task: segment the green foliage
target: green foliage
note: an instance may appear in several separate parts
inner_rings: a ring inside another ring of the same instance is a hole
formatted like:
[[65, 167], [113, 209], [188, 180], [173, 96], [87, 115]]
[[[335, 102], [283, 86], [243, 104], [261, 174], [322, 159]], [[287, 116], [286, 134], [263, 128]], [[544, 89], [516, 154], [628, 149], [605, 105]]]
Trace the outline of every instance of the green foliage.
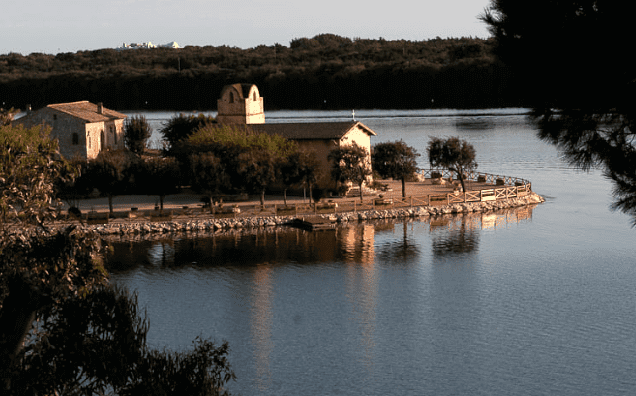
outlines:
[[151, 128], [143, 114], [131, 117], [127, 117], [124, 123], [124, 140], [126, 147], [134, 153], [139, 155], [143, 153], [146, 147], [146, 144], [152, 133]]
[[578, 1], [570, 2], [551, 0], [527, 1], [513, 1], [493, 0], [482, 17], [496, 39], [496, 54], [514, 73], [525, 77], [524, 93], [533, 109], [532, 119], [539, 128], [539, 137], [556, 145], [573, 165], [585, 169], [598, 166], [614, 183], [614, 195], [616, 199], [612, 207], [632, 215], [636, 226], [636, 147], [634, 140], [636, 117], [634, 101], [634, 83], [636, 76], [630, 51], [626, 50], [634, 40], [634, 32], [631, 28], [634, 7], [631, 3], [612, 0], [604, 1]]
[[419, 155], [416, 150], [400, 140], [400, 141], [380, 143], [375, 145], [372, 150], [372, 162], [374, 171], [383, 178], [393, 178], [402, 180], [402, 196], [405, 197], [405, 181], [414, 175], [418, 170], [416, 159]]
[[114, 196], [124, 193], [131, 185], [131, 176], [133, 165], [139, 160], [137, 156], [126, 150], [109, 150], [101, 152], [95, 159], [88, 162], [87, 172], [82, 176], [89, 180], [94, 187], [98, 189], [101, 193], [107, 195], [109, 200], [109, 212], [113, 212], [112, 200]]
[[57, 142], [48, 138], [48, 131], [39, 127], [28, 129], [20, 127], [0, 126], [0, 226], [4, 228], [7, 222], [17, 219], [18, 215], [30, 224], [40, 224], [49, 219], [54, 218], [61, 203], [55, 197], [53, 180], [72, 180], [76, 174], [59, 155]]
[[17, 54], [0, 55], [0, 97], [9, 98], [8, 106], [20, 107], [29, 103], [36, 107], [59, 102], [81, 100], [109, 103], [113, 109], [215, 109], [221, 90], [228, 82], [247, 81], [254, 82], [265, 96], [268, 108], [302, 109], [313, 108], [424, 108], [433, 106], [454, 107], [495, 107], [519, 105], [519, 95], [507, 67], [496, 61], [492, 53], [494, 41], [467, 37], [418, 41], [352, 39], [330, 34], [322, 34], [311, 38], [293, 39], [288, 46], [278, 44], [245, 49], [224, 46], [187, 47], [179, 50], [161, 49], [130, 51], [101, 50], [53, 55], [35, 54], [24, 56]]
[[248, 126], [220, 125], [206, 125], [197, 130], [193, 135], [188, 138], [188, 143], [192, 146], [200, 147], [227, 146], [235, 146], [244, 149], [249, 149], [262, 150], [267, 152], [276, 159], [285, 158], [297, 150], [297, 144], [278, 135], [271, 135], [264, 133], [256, 133]]
[[[57, 144], [38, 128], [28, 130], [0, 126], [0, 181], [2, 189], [1, 204], [20, 216], [11, 217], [12, 227], [7, 227], [8, 216], [3, 216], [0, 235], [0, 393], [10, 395], [39, 394], [103, 394], [108, 391], [117, 394], [175, 394], [215, 395], [224, 394], [225, 383], [235, 378], [226, 357], [228, 352], [227, 344], [217, 347], [209, 341], [197, 340], [193, 351], [174, 354], [150, 350], [146, 345], [147, 321], [140, 315], [135, 299], [107, 287], [107, 272], [100, 260], [101, 240], [97, 234], [84, 232], [72, 226], [58, 231], [48, 230], [46, 223], [54, 218], [54, 185], [66, 184], [59, 178], [68, 178], [69, 183], [77, 173], [56, 154]], [[113, 178], [122, 169], [114, 169], [134, 154], [106, 153], [96, 161], [104, 171], [100, 176]]]
[[72, 181], [76, 174], [75, 170], [57, 154], [57, 142], [49, 139], [46, 131], [37, 128], [29, 129], [0, 125], [0, 207], [2, 211], [0, 234], [0, 380], [5, 388], [14, 374], [11, 367], [23, 356], [22, 346], [37, 312], [42, 313], [69, 297], [82, 297], [95, 286], [105, 282], [106, 276], [105, 270], [96, 257], [99, 248], [97, 238], [70, 228], [54, 232], [48, 230], [47, 223], [56, 218], [60, 203], [55, 196], [55, 181]]
[[180, 169], [178, 162], [173, 158], [150, 157], [138, 163], [133, 172], [132, 176], [134, 180], [132, 183], [136, 191], [149, 195], [158, 195], [160, 199], [160, 207], [163, 211], [163, 205], [164, 199], [167, 194], [175, 193], [178, 189], [182, 181]]
[[349, 182], [357, 184], [360, 189], [360, 199], [363, 200], [362, 187], [363, 183], [371, 176], [372, 172], [371, 165], [369, 161], [369, 153], [365, 148], [353, 143], [352, 145], [339, 148], [331, 151], [328, 155], [328, 159], [331, 164], [331, 175], [338, 183], [345, 183]]
[[261, 205], [264, 205], [264, 198], [265, 190], [276, 181], [277, 160], [271, 152], [255, 147], [244, 151], [237, 157], [237, 170], [248, 192], [260, 194], [260, 199]]
[[186, 140], [200, 128], [217, 122], [213, 117], [206, 116], [202, 114], [197, 115], [199, 116], [179, 114], [178, 116], [174, 116], [163, 125], [161, 132], [168, 145], [169, 150], [175, 147], [177, 144]]
[[285, 187], [285, 202], [286, 200], [286, 188], [296, 185], [300, 185], [304, 188], [312, 188], [316, 183], [319, 176], [320, 170], [319, 164], [314, 153], [306, 150], [297, 150], [289, 155], [287, 158], [279, 163], [279, 167], [280, 179]]
[[231, 180], [231, 171], [228, 167], [228, 163], [211, 152], [198, 152], [190, 155], [189, 160], [191, 171], [191, 179], [192, 185], [195, 191], [206, 194], [210, 198], [210, 202], [214, 201], [214, 196], [219, 195], [232, 189]]
[[146, 338], [149, 327], [148, 321], [139, 309], [136, 297], [112, 288], [100, 287], [85, 298], [69, 298], [57, 305], [53, 311], [43, 316], [36, 333], [37, 337], [27, 345], [24, 359], [15, 367], [11, 385], [12, 394], [26, 394], [32, 392], [40, 394], [103, 394], [110, 391], [120, 395], [182, 395], [218, 395], [224, 393], [223, 386], [235, 377], [227, 360], [228, 344], [217, 347], [210, 341], [197, 339], [191, 351], [176, 353], [152, 350], [146, 345]]
[[450, 171], [456, 173], [461, 183], [463, 191], [466, 191], [464, 180], [468, 172], [474, 170], [478, 165], [475, 160], [476, 154], [473, 146], [469, 143], [456, 137], [445, 139], [434, 137], [430, 139], [427, 151], [431, 167], [441, 167], [446, 168]]

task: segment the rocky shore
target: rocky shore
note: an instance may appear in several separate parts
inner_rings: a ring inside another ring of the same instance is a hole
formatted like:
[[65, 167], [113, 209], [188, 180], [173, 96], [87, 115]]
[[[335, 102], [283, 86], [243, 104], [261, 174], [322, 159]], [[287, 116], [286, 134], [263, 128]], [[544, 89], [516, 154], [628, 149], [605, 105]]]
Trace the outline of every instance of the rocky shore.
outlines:
[[[144, 222], [116, 223], [97, 225], [86, 225], [80, 226], [86, 231], [93, 231], [105, 236], [110, 235], [134, 235], [200, 232], [212, 232], [222, 230], [281, 226], [292, 220], [294, 216], [269, 216], [267, 217], [249, 217], [196, 220], [175, 220], [163, 222]], [[462, 213], [484, 212], [536, 204], [544, 202], [544, 198], [534, 193], [532, 193], [524, 197], [482, 202], [461, 203], [443, 206], [419, 206], [415, 207], [381, 210], [372, 210], [361, 212], [351, 212], [323, 215], [318, 216], [340, 223], [359, 221], [383, 219], [392, 219], [427, 216], [437, 216]]]

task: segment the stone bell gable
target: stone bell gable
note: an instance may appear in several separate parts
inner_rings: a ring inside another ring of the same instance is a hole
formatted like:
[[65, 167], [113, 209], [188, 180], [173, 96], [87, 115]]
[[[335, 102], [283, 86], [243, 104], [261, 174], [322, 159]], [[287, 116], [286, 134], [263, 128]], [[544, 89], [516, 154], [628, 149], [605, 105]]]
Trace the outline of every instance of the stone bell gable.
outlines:
[[265, 123], [263, 100], [255, 84], [234, 84], [225, 86], [222, 91], [220, 99], [217, 102], [217, 121], [221, 124], [261, 124]]

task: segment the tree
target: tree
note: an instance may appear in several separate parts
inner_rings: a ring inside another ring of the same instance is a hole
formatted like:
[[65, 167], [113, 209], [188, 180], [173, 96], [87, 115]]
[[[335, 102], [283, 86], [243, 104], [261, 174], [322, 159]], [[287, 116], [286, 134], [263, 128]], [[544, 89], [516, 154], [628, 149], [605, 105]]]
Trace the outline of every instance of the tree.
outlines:
[[72, 226], [54, 232], [46, 224], [56, 218], [60, 203], [55, 197], [54, 182], [59, 177], [74, 177], [65, 161], [57, 152], [57, 141], [49, 140], [46, 130], [0, 127], [0, 206], [3, 210], [0, 231], [0, 393], [10, 395], [37, 394], [102, 394], [106, 393], [151, 395], [158, 394], [174, 395], [181, 394], [213, 395], [226, 394], [223, 385], [235, 377], [227, 361], [228, 345], [217, 346], [208, 341], [196, 340], [192, 351], [177, 353], [161, 352], [149, 349], [146, 344], [147, 322], [139, 313], [135, 298], [107, 286], [107, 272], [101, 260], [101, 244], [98, 234], [82, 231]]
[[331, 163], [331, 175], [337, 182], [342, 183], [352, 182], [358, 185], [360, 192], [360, 200], [363, 200], [362, 184], [371, 176], [372, 172], [368, 151], [364, 148], [354, 143], [352, 145], [339, 148], [331, 151], [328, 155], [328, 159]]
[[259, 193], [261, 206], [264, 206], [264, 198], [266, 189], [276, 181], [277, 159], [271, 152], [266, 151], [255, 148], [245, 150], [237, 157], [238, 172], [242, 177], [245, 186], [249, 192]]
[[402, 197], [406, 197], [406, 179], [413, 176], [418, 170], [416, 159], [419, 155], [416, 150], [400, 140], [400, 141], [380, 143], [374, 146], [372, 152], [372, 162], [374, 171], [383, 178], [389, 178], [400, 179], [402, 182]]
[[140, 155], [144, 152], [148, 139], [151, 137], [152, 131], [150, 126], [143, 115], [138, 115], [136, 116], [126, 118], [124, 126], [124, 141], [127, 148], [136, 154]]
[[184, 141], [193, 134], [200, 128], [206, 125], [215, 124], [216, 120], [212, 117], [201, 114], [197, 116], [180, 114], [179, 115], [171, 118], [170, 120], [163, 124], [163, 128], [160, 130], [168, 146], [168, 150], [172, 149], [180, 142]]
[[211, 152], [200, 152], [191, 154], [189, 160], [192, 184], [194, 190], [207, 195], [210, 203], [214, 202], [214, 197], [230, 188], [230, 176], [225, 168], [228, 164]]
[[427, 148], [429, 160], [431, 167], [442, 167], [456, 173], [462, 187], [462, 191], [466, 191], [464, 180], [468, 173], [476, 168], [478, 165], [475, 160], [475, 151], [473, 146], [467, 142], [456, 137], [452, 137], [447, 139], [443, 139], [432, 137]]
[[317, 180], [319, 169], [319, 165], [314, 153], [304, 150], [298, 150], [288, 156], [285, 160], [280, 163], [280, 168], [281, 180], [285, 186], [284, 197], [285, 205], [287, 205], [287, 188], [291, 186], [299, 184], [304, 188], [309, 188], [311, 197], [311, 191], [313, 186]]
[[[224, 177], [228, 176], [230, 187], [237, 189], [245, 189], [250, 192], [260, 194], [261, 205], [264, 205], [264, 198], [265, 190], [276, 180], [279, 164], [297, 150], [297, 145], [281, 136], [255, 132], [248, 126], [207, 125], [200, 128], [184, 142], [177, 146], [176, 154], [183, 158], [185, 153], [206, 152], [212, 153], [215, 158], [220, 161], [224, 172]], [[188, 155], [188, 160], [195, 157]], [[213, 179], [209, 181], [216, 183]]]
[[630, 2], [610, 1], [559, 1], [555, 0], [517, 1], [492, 0], [481, 19], [486, 22], [497, 42], [495, 50], [500, 59], [527, 82], [523, 92], [533, 110], [531, 118], [539, 128], [539, 137], [557, 146], [572, 164], [586, 170], [595, 167], [601, 168], [606, 176], [613, 180], [615, 201], [611, 207], [632, 215], [636, 226], [636, 148], [634, 144], [636, 117], [635, 89], [636, 71], [631, 64], [631, 54], [626, 50], [633, 41], [636, 33], [630, 28], [634, 7]]
[[163, 210], [164, 199], [166, 195], [177, 191], [182, 180], [178, 162], [173, 158], [150, 157], [139, 163], [137, 170], [134, 175], [134, 183], [137, 190], [148, 195], [158, 195], [159, 199], [160, 209]]
[[74, 174], [67, 163], [59, 156], [57, 142], [48, 138], [48, 131], [40, 128], [25, 129], [20, 127], [0, 126], [0, 346], [0, 379], [3, 391], [11, 387], [11, 381], [23, 360], [25, 340], [31, 331], [33, 319], [70, 296], [82, 296], [106, 280], [106, 272], [96, 256], [99, 247], [97, 238], [71, 227], [57, 231], [50, 231], [46, 224], [56, 218], [61, 202], [55, 198], [54, 180], [65, 177], [72, 178]]
[[101, 193], [108, 196], [109, 212], [113, 214], [113, 197], [124, 192], [126, 188], [130, 186], [130, 174], [132, 169], [132, 165], [139, 159], [129, 152], [122, 150], [103, 151], [93, 160], [89, 161], [88, 165], [88, 169], [85, 175]]

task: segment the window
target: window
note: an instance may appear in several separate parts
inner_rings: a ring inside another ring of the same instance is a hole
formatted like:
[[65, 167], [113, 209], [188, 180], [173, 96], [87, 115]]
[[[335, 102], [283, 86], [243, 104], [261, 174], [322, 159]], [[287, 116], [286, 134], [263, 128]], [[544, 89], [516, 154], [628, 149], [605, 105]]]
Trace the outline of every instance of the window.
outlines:
[[230, 92], [229, 95], [229, 103], [234, 103], [234, 96], [233, 92]]
[[79, 137], [77, 133], [73, 133], [72, 136], [72, 145], [78, 145], [79, 143]]

